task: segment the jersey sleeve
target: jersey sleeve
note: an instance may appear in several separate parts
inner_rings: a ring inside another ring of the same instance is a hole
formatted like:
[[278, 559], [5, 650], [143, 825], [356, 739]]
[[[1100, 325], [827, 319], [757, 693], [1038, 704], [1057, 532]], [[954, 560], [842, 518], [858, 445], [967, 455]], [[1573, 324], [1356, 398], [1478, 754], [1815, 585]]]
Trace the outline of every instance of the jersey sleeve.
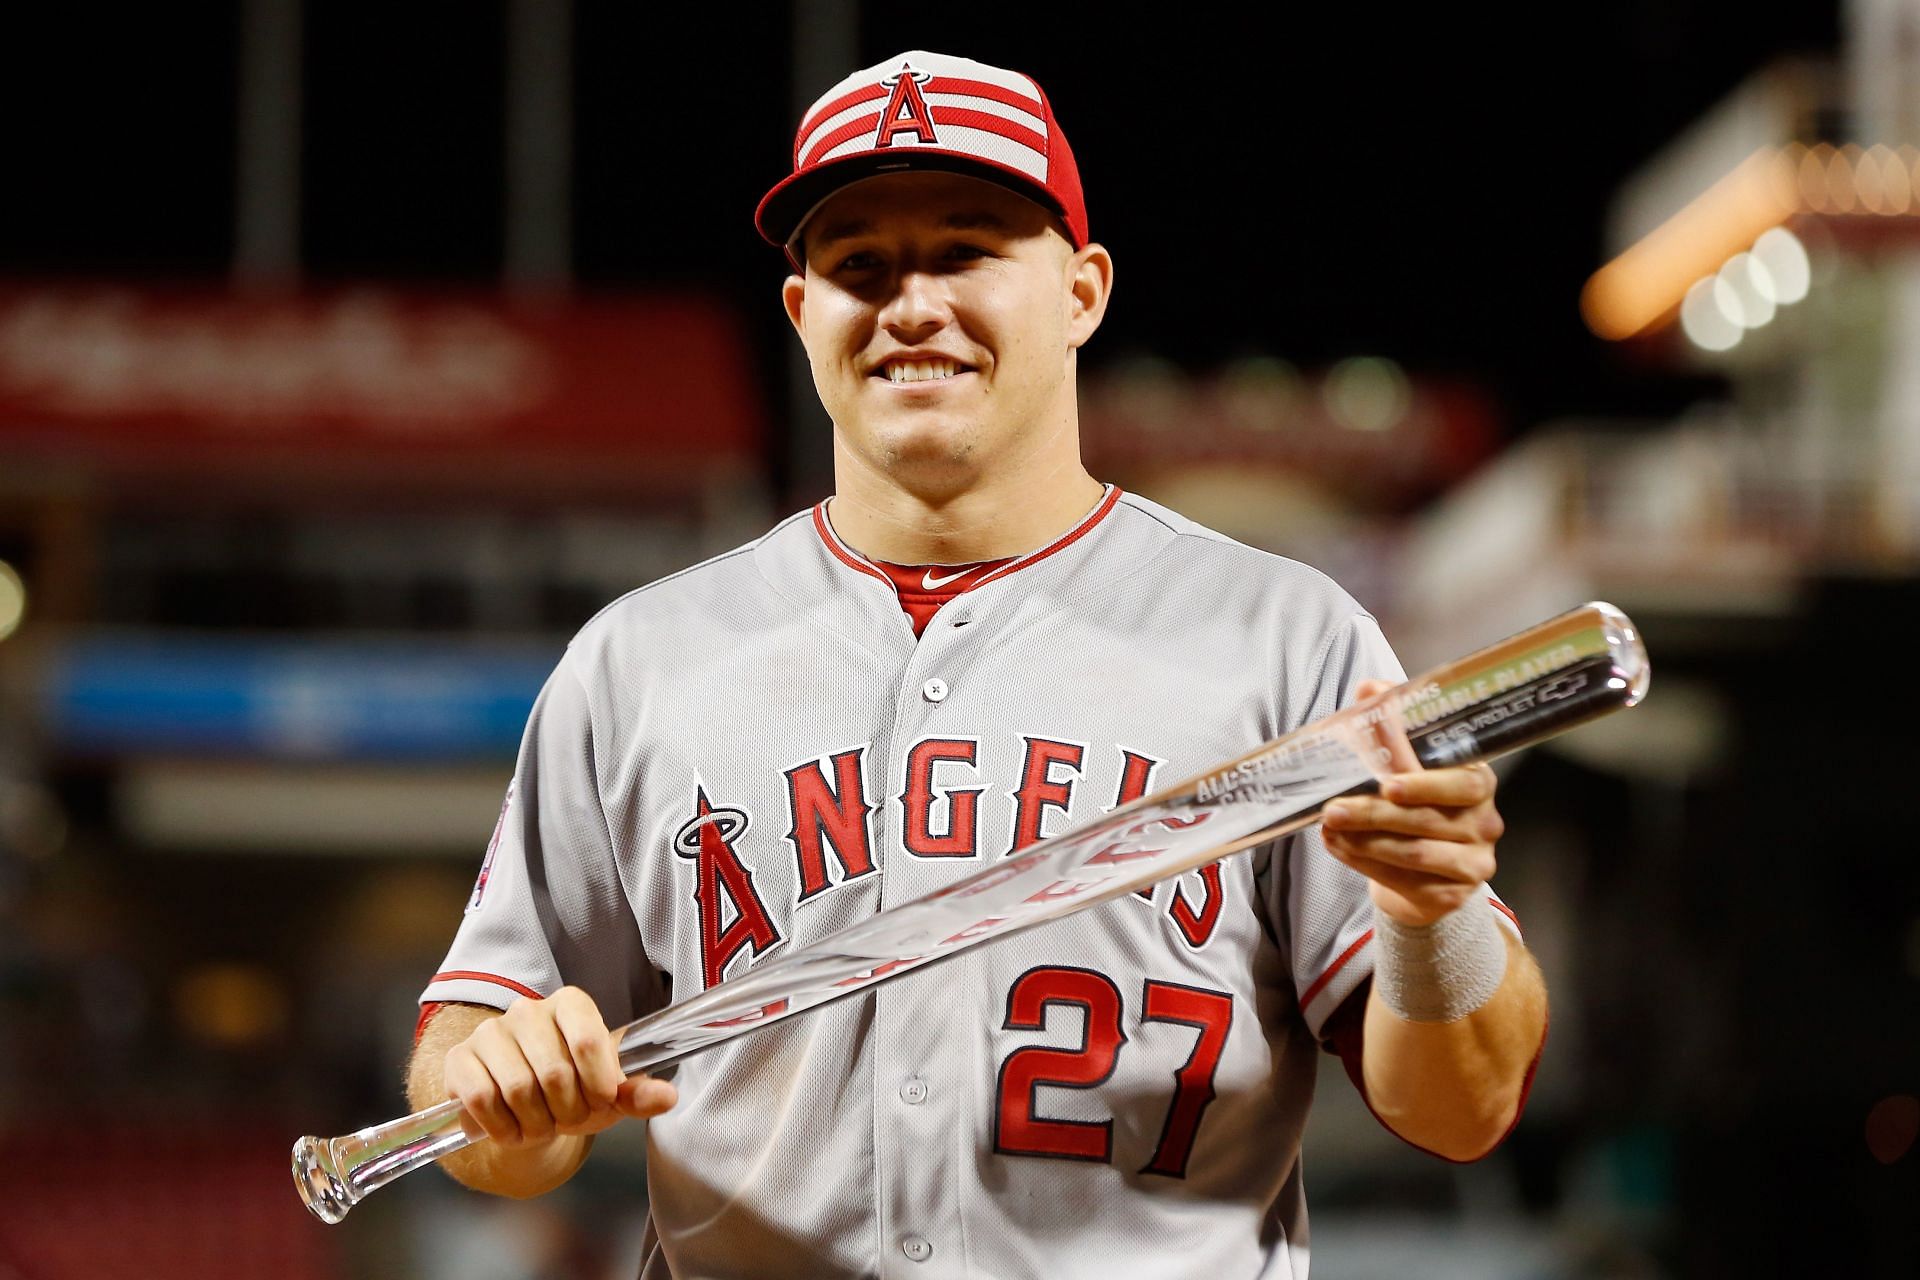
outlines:
[[598, 781], [592, 701], [568, 654], [548, 679], [531, 711], [501, 814], [451, 949], [420, 997], [422, 1004], [459, 1000], [503, 1009], [520, 996], [547, 996], [565, 985], [580, 987], [591, 996], [610, 1027], [636, 1017], [637, 996], [650, 975], [632, 910], [622, 885]]
[[[1325, 1033], [1327, 1018], [1371, 974], [1371, 902], [1363, 876], [1327, 854], [1316, 823], [1276, 844], [1261, 886], [1270, 922], [1290, 964], [1295, 999], [1309, 1029], [1318, 1038]], [[1405, 674], [1374, 618], [1357, 611], [1329, 638], [1307, 706], [1292, 727], [1311, 723], [1352, 703], [1360, 682], [1372, 678], [1402, 681]]]

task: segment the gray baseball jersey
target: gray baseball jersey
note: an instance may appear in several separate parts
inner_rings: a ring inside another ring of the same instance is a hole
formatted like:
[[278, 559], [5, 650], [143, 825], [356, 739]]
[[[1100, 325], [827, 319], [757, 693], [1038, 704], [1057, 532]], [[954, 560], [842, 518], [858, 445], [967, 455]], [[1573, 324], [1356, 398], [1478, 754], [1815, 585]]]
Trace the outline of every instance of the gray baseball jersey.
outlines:
[[[1322, 574], [1218, 535], [1147, 500], [1112, 489], [1078, 526], [1049, 546], [995, 569], [941, 609], [917, 640], [886, 575], [837, 538], [822, 506], [788, 519], [757, 542], [626, 595], [579, 632], [534, 707], [503, 816], [457, 939], [421, 999], [495, 1005], [575, 984], [617, 1025], [879, 911], [928, 893], [1020, 846], [1334, 711], [1366, 677], [1402, 675], [1374, 620]], [[679, 1105], [648, 1123], [652, 1243], [642, 1276], [1300, 1277], [1307, 1267], [1300, 1148], [1325, 1018], [1371, 971], [1366, 883], [1325, 853], [1312, 830], [954, 959], [940, 967], [693, 1056], [678, 1068]]]

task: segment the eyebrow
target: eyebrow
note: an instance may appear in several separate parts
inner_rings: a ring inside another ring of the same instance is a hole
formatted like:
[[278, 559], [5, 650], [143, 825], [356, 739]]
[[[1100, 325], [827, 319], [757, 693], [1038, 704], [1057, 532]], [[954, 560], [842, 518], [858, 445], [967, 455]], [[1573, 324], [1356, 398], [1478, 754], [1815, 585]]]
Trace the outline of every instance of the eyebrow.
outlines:
[[[1007, 221], [998, 215], [985, 210], [960, 210], [948, 214], [940, 220], [939, 227], [949, 230], [988, 230], [1007, 232], [1011, 230]], [[813, 240], [813, 248], [817, 250], [840, 241], [870, 234], [875, 230], [874, 222], [866, 219], [852, 218], [828, 224]]]

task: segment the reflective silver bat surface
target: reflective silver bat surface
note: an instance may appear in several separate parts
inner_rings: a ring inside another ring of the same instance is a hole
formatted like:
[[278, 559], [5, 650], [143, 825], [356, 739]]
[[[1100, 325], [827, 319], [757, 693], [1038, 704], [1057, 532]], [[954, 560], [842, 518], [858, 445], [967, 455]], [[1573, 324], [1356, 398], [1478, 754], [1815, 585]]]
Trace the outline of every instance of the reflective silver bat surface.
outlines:
[[[666, 1065], [699, 1050], [855, 993], [963, 951], [1135, 891], [1306, 826], [1337, 796], [1373, 790], [1390, 770], [1390, 746], [1402, 733], [1424, 767], [1445, 767], [1490, 760], [1642, 700], [1651, 674], [1646, 652], [1630, 619], [1609, 604], [1591, 603], [1344, 709], [1220, 765], [1033, 845], [926, 897], [894, 907], [627, 1025], [617, 1032], [622, 1069], [629, 1075]], [[316, 1217], [337, 1224], [365, 1195], [409, 1171], [470, 1145], [457, 1102], [450, 1101], [397, 1120], [332, 1139], [302, 1137], [293, 1148], [293, 1175], [301, 1197]]]

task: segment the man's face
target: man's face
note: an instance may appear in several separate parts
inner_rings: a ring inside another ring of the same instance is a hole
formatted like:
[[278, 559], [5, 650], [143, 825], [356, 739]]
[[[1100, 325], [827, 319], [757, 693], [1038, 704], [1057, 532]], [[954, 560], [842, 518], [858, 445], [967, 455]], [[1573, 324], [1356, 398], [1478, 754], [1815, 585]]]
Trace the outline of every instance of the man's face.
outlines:
[[[957, 175], [923, 172], [891, 175], [854, 184], [833, 197], [809, 219], [803, 241], [807, 269], [786, 283], [785, 304], [808, 352], [817, 388], [845, 447], [866, 465], [914, 487], [962, 487], [989, 466], [1014, 463], [1044, 447], [1047, 437], [1073, 428], [1073, 353], [1095, 328], [1105, 300], [1104, 250], [1075, 251], [1040, 205], [991, 183]], [[1085, 264], [1090, 251], [1100, 262], [1092, 273]]]

